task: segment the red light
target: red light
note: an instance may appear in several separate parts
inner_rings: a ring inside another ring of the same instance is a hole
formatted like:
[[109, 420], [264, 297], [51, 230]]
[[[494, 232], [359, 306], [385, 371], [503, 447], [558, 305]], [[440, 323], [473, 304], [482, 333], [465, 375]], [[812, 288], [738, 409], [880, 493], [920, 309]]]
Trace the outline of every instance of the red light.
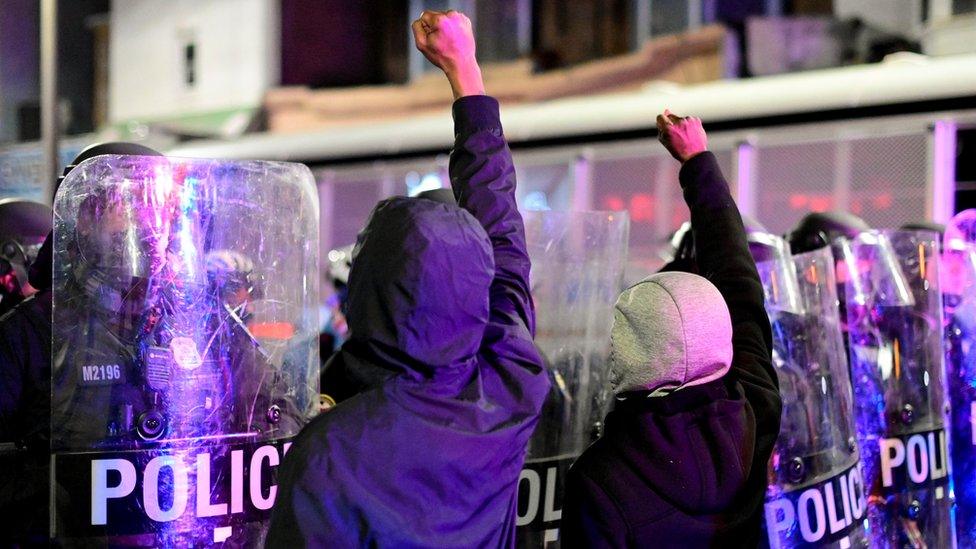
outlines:
[[809, 202], [809, 198], [804, 194], [791, 194], [789, 198], [789, 205], [791, 209], [797, 210], [801, 210], [806, 208]]
[[630, 210], [632, 218], [635, 222], [649, 222], [653, 220], [654, 216], [654, 206], [655, 204], [654, 197], [646, 193], [638, 193], [631, 197], [630, 202]]
[[819, 213], [824, 212], [831, 209], [832, 205], [832, 198], [828, 196], [817, 196], [810, 199], [810, 210]]
[[890, 193], [885, 192], [879, 194], [872, 198], [872, 203], [875, 208], [881, 210], [885, 210], [889, 209], [892, 205], [892, 198]]
[[288, 340], [295, 336], [295, 327], [291, 323], [283, 322], [274, 322], [272, 323], [256, 323], [249, 326], [251, 334], [256, 338], [283, 340]]
[[603, 202], [606, 209], [612, 211], [621, 211], [625, 209], [625, 203], [619, 196], [615, 195], [610, 195], [604, 198]]

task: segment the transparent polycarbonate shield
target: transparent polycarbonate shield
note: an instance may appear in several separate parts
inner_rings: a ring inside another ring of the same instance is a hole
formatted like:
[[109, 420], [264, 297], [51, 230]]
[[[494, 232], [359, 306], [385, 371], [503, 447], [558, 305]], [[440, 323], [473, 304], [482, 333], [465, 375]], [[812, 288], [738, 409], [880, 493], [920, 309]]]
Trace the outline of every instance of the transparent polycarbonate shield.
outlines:
[[677, 257], [678, 251], [685, 236], [691, 229], [691, 221], [685, 221], [672, 233], [665, 246], [660, 253], [660, 258], [666, 262], [672, 261]]
[[[776, 368], [783, 405], [780, 434], [770, 461], [770, 481], [766, 496], [766, 525], [771, 547], [866, 547], [867, 535], [864, 525], [866, 506], [857, 448], [851, 387], [839, 315], [833, 257], [829, 247], [807, 253], [757, 264], [765, 288], [775, 285], [769, 278], [790, 273], [800, 307], [789, 310], [768, 290], [766, 296], [773, 337], [773, 361]], [[836, 520], [826, 521], [827, 515], [807, 514], [805, 506], [812, 500], [820, 501], [820, 507], [831, 509]], [[778, 266], [768, 264], [774, 262], [786, 263]]]
[[[951, 547], [954, 539], [950, 511], [952, 506], [948, 475], [950, 470], [946, 426], [947, 400], [944, 387], [942, 296], [940, 289], [940, 252], [936, 233], [925, 231], [896, 231], [867, 234], [850, 242], [850, 252], [858, 261], [860, 285], [851, 278], [847, 284], [848, 301], [847, 316], [849, 353], [855, 401], [855, 416], [869, 505], [872, 545], [882, 547], [903, 547], [921, 543], [931, 547]], [[879, 252], [879, 242], [889, 242], [899, 272], [894, 273], [887, 256]], [[895, 296], [905, 288], [908, 296]]]
[[62, 183], [55, 201], [52, 366], [52, 535], [61, 543], [108, 543], [114, 545], [200, 545], [223, 542], [246, 546], [259, 544], [275, 495], [275, 472], [289, 441], [313, 412], [318, 391], [318, 207], [313, 180], [307, 168], [299, 164], [99, 155], [76, 167]]
[[528, 250], [532, 261], [531, 284], [537, 319], [536, 344], [544, 356], [551, 379], [551, 390], [530, 443], [525, 467], [520, 478], [518, 514], [519, 544], [526, 547], [540, 547], [557, 537], [564, 475], [571, 463], [594, 439], [607, 410], [609, 399], [607, 363], [614, 304], [622, 288], [629, 224], [626, 214], [618, 212], [545, 212], [526, 212], [525, 219]]
[[788, 244], [784, 239], [778, 236], [766, 233], [753, 232], [748, 234], [748, 245], [755, 261], [763, 285], [766, 308], [771, 311], [802, 315], [804, 312], [800, 289]]
[[954, 242], [963, 242], [976, 243], [976, 209], [971, 208], [962, 211], [956, 214], [946, 225], [943, 241], [948, 244]]
[[[975, 232], [953, 234], [947, 229], [943, 254], [941, 279], [943, 291], [947, 385], [951, 407], [950, 429], [952, 474], [956, 503], [956, 528], [959, 547], [976, 547], [976, 432], [974, 426], [976, 407], [976, 244], [963, 239], [967, 233], [976, 236]], [[976, 210], [966, 210], [975, 214]]]
[[879, 305], [898, 306], [912, 306], [914, 298], [905, 275], [902, 270], [889, 233], [881, 231], [865, 231], [850, 239], [838, 239], [833, 243], [835, 256], [838, 260], [836, 267], [839, 279], [845, 284], [845, 302], [864, 305], [868, 300]]

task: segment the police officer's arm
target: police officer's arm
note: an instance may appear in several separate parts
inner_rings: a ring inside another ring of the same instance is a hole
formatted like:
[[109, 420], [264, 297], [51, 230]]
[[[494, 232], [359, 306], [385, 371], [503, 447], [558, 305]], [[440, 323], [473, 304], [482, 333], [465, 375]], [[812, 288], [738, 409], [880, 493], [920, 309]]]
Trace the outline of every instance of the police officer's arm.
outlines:
[[529, 275], [530, 263], [526, 248], [523, 222], [515, 201], [516, 177], [511, 155], [503, 134], [497, 100], [484, 95], [484, 86], [475, 56], [474, 38], [468, 18], [457, 12], [427, 12], [412, 25], [417, 47], [433, 63], [444, 71], [454, 91], [455, 146], [451, 154], [449, 172], [454, 193], [460, 206], [468, 210], [484, 227], [492, 242], [495, 262], [495, 277], [490, 292], [492, 321], [501, 324], [522, 324], [533, 334], [535, 321], [529, 290]]
[[[0, 332], [0, 455], [14, 448], [14, 442], [18, 437], [18, 431], [15, 426], [18, 408], [22, 404], [23, 384], [23, 368], [19, 363], [17, 355], [13, 351], [15, 343], [8, 340]], [[0, 331], [4, 323], [0, 320]]]
[[50, 414], [51, 338], [50, 327], [51, 303], [49, 291], [28, 299], [0, 318], [0, 444], [16, 441], [30, 443], [39, 439], [47, 440]]
[[771, 361], [771, 329], [764, 305], [762, 285], [747, 244], [745, 231], [739, 212], [713, 154], [707, 150], [707, 139], [700, 120], [696, 118], [679, 118], [666, 111], [658, 119], [659, 136], [663, 144], [682, 165], [679, 178], [690, 212], [695, 241], [697, 261], [702, 275], [709, 279], [720, 291], [728, 306], [732, 323], [734, 357], [730, 373], [746, 386], [747, 395], [760, 412], [769, 411], [768, 417], [758, 418], [778, 433], [779, 407], [778, 383]]

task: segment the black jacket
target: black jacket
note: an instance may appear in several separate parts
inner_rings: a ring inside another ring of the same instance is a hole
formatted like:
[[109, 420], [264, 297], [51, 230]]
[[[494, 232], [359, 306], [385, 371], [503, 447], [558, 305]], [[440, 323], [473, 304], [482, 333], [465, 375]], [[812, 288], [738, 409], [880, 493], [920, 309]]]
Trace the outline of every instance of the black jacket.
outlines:
[[26, 300], [0, 318], [0, 445], [0, 514], [5, 525], [0, 531], [0, 546], [9, 543], [46, 544], [48, 537], [48, 519], [51, 346], [51, 290], [45, 289]]
[[712, 153], [704, 152], [685, 163], [679, 177], [689, 207], [701, 273], [719, 289], [729, 308], [733, 329], [733, 361], [726, 377], [703, 385], [685, 388], [665, 397], [643, 398], [639, 394], [618, 402], [606, 419], [605, 435], [586, 450], [571, 469], [567, 479], [561, 536], [563, 547], [755, 547], [759, 543], [769, 457], [779, 432], [781, 402], [772, 363], [770, 325], [764, 307], [762, 286], [747, 245], [741, 217]]
[[29, 281], [39, 291], [0, 318], [0, 514], [6, 526], [0, 530], [0, 546], [13, 543], [46, 545], [48, 540], [49, 478], [49, 460], [52, 312], [51, 273], [52, 267], [52, 236], [49, 235], [29, 271]]

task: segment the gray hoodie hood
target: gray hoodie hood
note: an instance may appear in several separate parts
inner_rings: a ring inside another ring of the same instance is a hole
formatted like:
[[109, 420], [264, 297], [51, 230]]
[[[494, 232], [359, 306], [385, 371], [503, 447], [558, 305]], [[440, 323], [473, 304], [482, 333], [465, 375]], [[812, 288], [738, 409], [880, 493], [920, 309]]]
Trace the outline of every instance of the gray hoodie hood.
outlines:
[[611, 338], [610, 373], [614, 393], [630, 391], [652, 391], [653, 396], [663, 396], [684, 387], [699, 385], [720, 378], [726, 374], [732, 361], [732, 329], [728, 308], [717, 288], [704, 277], [684, 272], [668, 272], [652, 275], [624, 291], [617, 300]]

